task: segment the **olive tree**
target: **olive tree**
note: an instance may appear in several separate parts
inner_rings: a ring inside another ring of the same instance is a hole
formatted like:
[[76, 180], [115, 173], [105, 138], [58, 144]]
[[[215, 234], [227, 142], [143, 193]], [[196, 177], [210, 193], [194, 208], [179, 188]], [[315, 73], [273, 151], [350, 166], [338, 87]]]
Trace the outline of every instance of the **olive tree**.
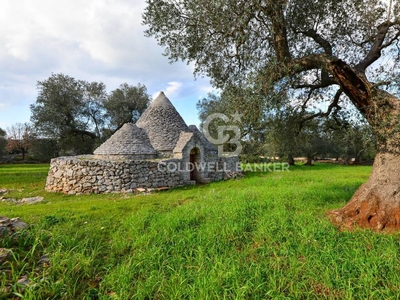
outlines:
[[100, 137], [100, 133], [103, 122], [104, 111], [102, 107], [104, 99], [106, 98], [106, 88], [104, 84], [95, 82], [91, 83], [83, 80], [78, 80], [67, 75], [61, 74], [53, 74], [47, 79], [42, 81], [38, 81], [37, 85], [38, 89], [38, 95], [35, 103], [30, 106], [31, 110], [31, 121], [38, 132], [44, 137], [54, 139], [58, 141], [62, 150], [67, 153], [82, 154], [91, 152], [95, 144]]
[[6, 131], [1, 128], [0, 129], [0, 158], [4, 155], [6, 151], [7, 141], [6, 137], [7, 135]]
[[125, 83], [120, 85], [117, 89], [113, 90], [103, 103], [106, 111], [106, 118], [108, 116], [110, 128], [114, 130], [118, 129], [128, 122], [135, 123], [148, 106], [150, 102], [150, 96], [148, 95], [146, 86], [139, 83], [135, 86]]
[[381, 1], [377, 0], [326, 0], [322, 1], [306, 0], [214, 0], [147, 0], [147, 6], [143, 15], [143, 24], [147, 26], [146, 35], [155, 37], [165, 49], [165, 53], [173, 62], [180, 59], [195, 63], [195, 72], [209, 76], [216, 87], [225, 89], [238, 84], [269, 95], [282, 88], [287, 89], [294, 95], [305, 109], [316, 107], [327, 107], [314, 115], [326, 116], [346, 107], [344, 103], [348, 100], [365, 117], [376, 133], [378, 150], [369, 180], [360, 187], [346, 206], [330, 213], [331, 220], [340, 226], [350, 228], [355, 225], [381, 230], [387, 228], [400, 228], [400, 183], [398, 176], [400, 169], [400, 102], [397, 97], [399, 72], [400, 0]]

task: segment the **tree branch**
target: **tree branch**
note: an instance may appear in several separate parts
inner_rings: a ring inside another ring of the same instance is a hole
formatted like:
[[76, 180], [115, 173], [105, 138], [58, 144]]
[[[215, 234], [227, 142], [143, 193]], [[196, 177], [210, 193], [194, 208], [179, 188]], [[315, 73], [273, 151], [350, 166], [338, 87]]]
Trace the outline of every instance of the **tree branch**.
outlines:
[[[370, 50], [364, 59], [359, 63], [355, 67], [355, 69], [365, 74], [365, 70], [373, 63], [380, 58], [382, 49], [389, 46], [390, 43], [384, 45], [384, 41], [386, 37], [390, 27], [400, 24], [400, 20], [398, 19], [393, 22], [387, 21], [381, 24], [377, 27], [378, 31], [375, 37], [374, 42]], [[392, 42], [398, 38], [399, 34], [398, 33], [395, 38], [390, 41]]]
[[[319, 83], [317, 84], [301, 84], [294, 86], [293, 87], [293, 88], [298, 89], [309, 88], [313, 90], [324, 88], [334, 84], [337, 84], [333, 77], [326, 76], [322, 76], [322, 73], [321, 75], [321, 79]], [[324, 72], [328, 74], [328, 72], [324, 70], [321, 71]]]
[[287, 30], [284, 13], [284, 9], [285, 1], [276, 1], [266, 7], [266, 12], [265, 10], [266, 15], [270, 16], [272, 24], [272, 30], [274, 43], [274, 47], [276, 55], [278, 62], [291, 61], [291, 54], [289, 48], [287, 37]]
[[382, 45], [382, 49], [385, 48], [386, 48], [393, 44], [400, 36], [400, 29], [393, 38], [388, 42]]
[[[265, 87], [267, 91], [276, 82], [286, 77], [289, 77], [299, 73], [311, 70], [318, 69], [322, 69], [331, 72], [331, 62], [333, 58], [328, 56], [324, 54], [312, 54], [302, 58], [293, 59], [289, 61], [282, 62], [274, 67], [272, 68], [266, 68], [264, 73], [260, 75], [267, 79]], [[326, 87], [330, 85], [335, 84], [334, 78], [329, 77], [329, 81], [324, 81], [324, 86]], [[311, 86], [303, 86], [306, 87], [313, 87]]]
[[93, 133], [85, 130], [81, 130], [74, 128], [70, 128], [68, 131], [74, 134], [83, 136], [85, 135], [89, 137], [94, 140], [95, 139], [97, 138], [96, 134]]
[[333, 52], [331, 44], [313, 29], [309, 29], [308, 31], [302, 32], [303, 34], [311, 38], [319, 45], [323, 48], [326, 55], [332, 56], [333, 54]]
[[[335, 109], [335, 111], [334, 113], [340, 110], [341, 108], [338, 103], [339, 103], [340, 97], [343, 93], [343, 89], [339, 89], [336, 93], [332, 102], [329, 106], [326, 112], [322, 112], [322, 111], [311, 115], [306, 118], [302, 119], [299, 124], [299, 129], [300, 131], [304, 124], [305, 123], [310, 120], [319, 117], [325, 117], [329, 116], [332, 112], [333, 109]], [[335, 120], [337, 119], [335, 118], [334, 118]]]
[[340, 60], [335, 60], [331, 62], [332, 66], [332, 70], [335, 77], [337, 81], [340, 85], [345, 94], [349, 97], [352, 102], [362, 114], [368, 118], [369, 116], [369, 109], [368, 109], [371, 105], [371, 85], [365, 77], [364, 73], [360, 72], [356, 69], [351, 67], [344, 62]]

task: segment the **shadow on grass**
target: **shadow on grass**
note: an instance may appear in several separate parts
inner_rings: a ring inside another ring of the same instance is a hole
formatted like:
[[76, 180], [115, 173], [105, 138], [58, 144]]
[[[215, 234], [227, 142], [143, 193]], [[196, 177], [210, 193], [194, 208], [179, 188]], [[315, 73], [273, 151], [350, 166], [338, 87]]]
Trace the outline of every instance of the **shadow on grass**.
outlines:
[[350, 169], [372, 169], [372, 166], [358, 165], [344, 165], [340, 164], [320, 163], [315, 163], [314, 165], [310, 166], [303, 164], [297, 164], [293, 166], [290, 166], [288, 170], [284, 168], [285, 169], [280, 169], [274, 170], [273, 167], [254, 167], [253, 168], [254, 164], [248, 164], [247, 171], [246, 170], [246, 165], [245, 163], [243, 169], [242, 167], [243, 173], [246, 177], [256, 177], [266, 175], [273, 173], [277, 173], [282, 172], [280, 173], [291, 172], [306, 172], [321, 171], [321, 172], [329, 170]]
[[[355, 192], [359, 187], [361, 183], [359, 185], [351, 184], [345, 185], [347, 184], [331, 184], [325, 187], [312, 190], [310, 188], [310, 194], [313, 194], [313, 197], [318, 199], [317, 204], [324, 206], [328, 205], [331, 206], [335, 206], [339, 207], [343, 205], [349, 201]], [[316, 198], [315, 193], [319, 194]]]
[[303, 164], [297, 164], [293, 166], [290, 166], [290, 170], [308, 171], [325, 170], [329, 169], [346, 168], [360, 168], [371, 167], [373, 166], [357, 165], [349, 165], [330, 163], [314, 163], [314, 164], [310, 166]]

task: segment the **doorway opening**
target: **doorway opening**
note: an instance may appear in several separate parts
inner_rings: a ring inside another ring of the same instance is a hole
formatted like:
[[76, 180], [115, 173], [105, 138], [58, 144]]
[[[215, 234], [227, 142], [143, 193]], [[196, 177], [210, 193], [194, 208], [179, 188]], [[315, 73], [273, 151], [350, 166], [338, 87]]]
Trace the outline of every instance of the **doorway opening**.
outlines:
[[190, 152], [190, 176], [190, 180], [195, 181], [197, 182], [195, 183], [200, 183], [201, 181], [201, 177], [199, 169], [200, 163], [200, 152], [199, 148], [195, 147]]

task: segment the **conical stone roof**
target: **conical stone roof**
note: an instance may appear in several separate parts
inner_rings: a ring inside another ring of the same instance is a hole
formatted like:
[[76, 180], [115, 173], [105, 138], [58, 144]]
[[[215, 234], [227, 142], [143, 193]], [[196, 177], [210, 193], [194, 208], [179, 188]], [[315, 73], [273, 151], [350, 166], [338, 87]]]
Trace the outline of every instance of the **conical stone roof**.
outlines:
[[145, 130], [136, 126], [135, 124], [130, 123], [126, 123], [117, 131], [105, 142], [97, 148], [93, 153], [97, 156], [105, 155], [108, 156], [121, 156], [132, 157], [137, 156], [138, 158], [142, 156], [156, 156], [157, 154], [156, 150], [152, 146]]
[[174, 149], [179, 138], [180, 132], [184, 131], [188, 132], [188, 127], [173, 105], [163, 92], [159, 92], [161, 93], [155, 98], [147, 109], [136, 123], [137, 126], [144, 129], [147, 133], [151, 143], [155, 150], [162, 151], [172, 151]]

